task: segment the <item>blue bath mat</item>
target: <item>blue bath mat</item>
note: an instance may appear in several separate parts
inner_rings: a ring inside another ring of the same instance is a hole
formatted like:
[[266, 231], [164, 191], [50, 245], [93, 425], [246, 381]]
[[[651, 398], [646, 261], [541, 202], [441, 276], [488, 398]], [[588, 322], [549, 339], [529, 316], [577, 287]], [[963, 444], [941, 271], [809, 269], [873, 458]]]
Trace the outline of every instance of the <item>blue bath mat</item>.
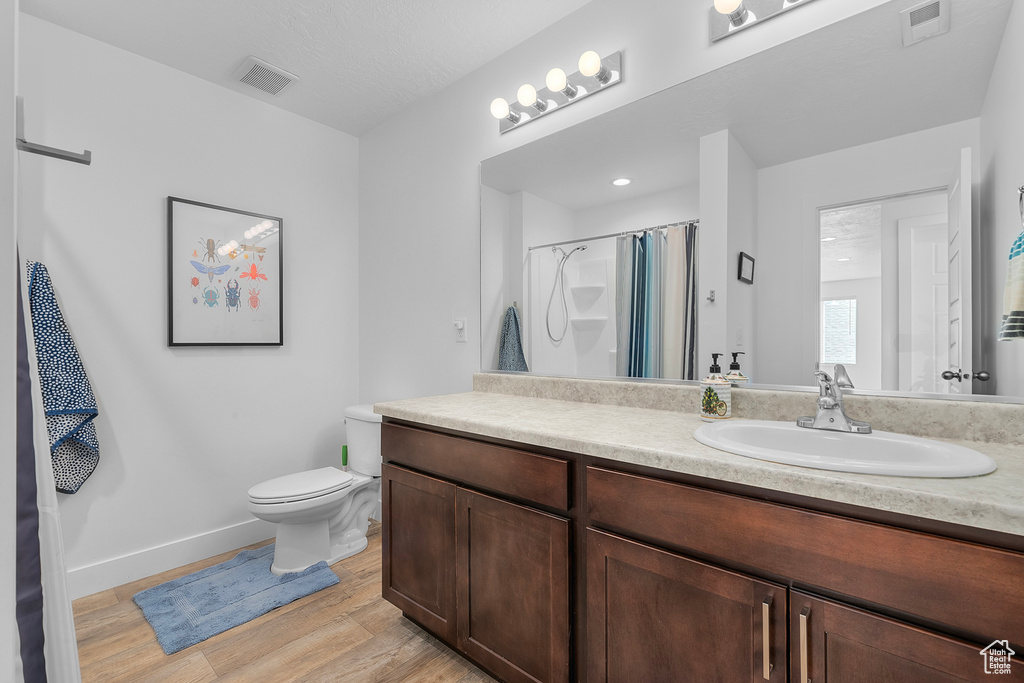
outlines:
[[137, 593], [132, 597], [156, 633], [158, 641], [166, 654], [172, 654], [305, 596], [339, 583], [339, 577], [322, 561], [300, 572], [276, 576], [271, 571], [274, 553], [274, 543], [254, 550], [246, 550], [225, 562]]

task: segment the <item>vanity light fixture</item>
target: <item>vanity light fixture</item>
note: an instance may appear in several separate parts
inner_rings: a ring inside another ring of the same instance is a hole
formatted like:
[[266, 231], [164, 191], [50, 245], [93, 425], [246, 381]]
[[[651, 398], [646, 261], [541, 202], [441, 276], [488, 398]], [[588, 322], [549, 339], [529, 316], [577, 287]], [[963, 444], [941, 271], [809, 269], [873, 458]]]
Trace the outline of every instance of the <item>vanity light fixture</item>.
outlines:
[[611, 181], [611, 184], [615, 186], [620, 186], [618, 187], [629, 185], [632, 179], [623, 177], [624, 178], [618, 178]]
[[524, 84], [518, 90], [516, 100], [510, 104], [505, 98], [497, 98], [492, 101], [490, 110], [492, 115], [499, 120], [499, 132], [503, 133], [616, 84], [622, 81], [621, 63], [621, 51], [602, 58], [595, 51], [586, 51], [580, 58], [578, 63], [579, 71], [569, 75], [559, 67], [553, 68], [546, 75], [545, 88], [538, 90], [531, 84]]
[[709, 12], [710, 38], [712, 43], [730, 35], [797, 7], [807, 4], [813, 0], [714, 0], [713, 6]]

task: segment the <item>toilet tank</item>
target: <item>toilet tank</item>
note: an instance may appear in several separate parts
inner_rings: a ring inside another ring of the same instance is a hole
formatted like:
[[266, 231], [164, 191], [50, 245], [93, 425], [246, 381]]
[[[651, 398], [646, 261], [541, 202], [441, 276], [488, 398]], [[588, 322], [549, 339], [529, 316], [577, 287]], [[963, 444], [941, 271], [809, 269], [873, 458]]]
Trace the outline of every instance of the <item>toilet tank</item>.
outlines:
[[344, 412], [348, 442], [348, 462], [350, 470], [363, 474], [373, 476], [380, 476], [382, 459], [381, 454], [381, 428], [382, 416], [374, 413], [372, 404], [347, 407]]

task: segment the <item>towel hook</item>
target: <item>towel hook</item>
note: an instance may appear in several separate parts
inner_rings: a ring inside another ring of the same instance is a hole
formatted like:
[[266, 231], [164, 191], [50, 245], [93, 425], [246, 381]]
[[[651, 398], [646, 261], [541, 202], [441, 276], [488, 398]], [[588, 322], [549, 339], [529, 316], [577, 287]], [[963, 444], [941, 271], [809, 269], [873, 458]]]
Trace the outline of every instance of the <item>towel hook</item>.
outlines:
[[1019, 209], [1020, 209], [1022, 225], [1024, 225], [1024, 185], [1022, 185], [1018, 188], [1019, 196]]

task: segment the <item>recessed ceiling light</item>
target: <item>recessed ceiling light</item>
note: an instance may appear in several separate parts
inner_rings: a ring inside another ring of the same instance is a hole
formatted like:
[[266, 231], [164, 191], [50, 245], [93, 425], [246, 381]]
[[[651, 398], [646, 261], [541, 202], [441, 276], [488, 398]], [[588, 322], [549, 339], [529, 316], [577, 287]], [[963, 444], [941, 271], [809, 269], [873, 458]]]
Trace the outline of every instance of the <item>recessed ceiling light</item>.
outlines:
[[846, 257], [842, 258], [837, 259], [837, 261], [842, 262], [846, 262], [851, 260], [850, 258]]
[[825, 238], [821, 238], [821, 242], [827, 242], [834, 241], [838, 238], [834, 237], [823, 237]]
[[611, 181], [611, 184], [618, 186], [625, 186], [631, 184], [631, 178], [618, 178]]

